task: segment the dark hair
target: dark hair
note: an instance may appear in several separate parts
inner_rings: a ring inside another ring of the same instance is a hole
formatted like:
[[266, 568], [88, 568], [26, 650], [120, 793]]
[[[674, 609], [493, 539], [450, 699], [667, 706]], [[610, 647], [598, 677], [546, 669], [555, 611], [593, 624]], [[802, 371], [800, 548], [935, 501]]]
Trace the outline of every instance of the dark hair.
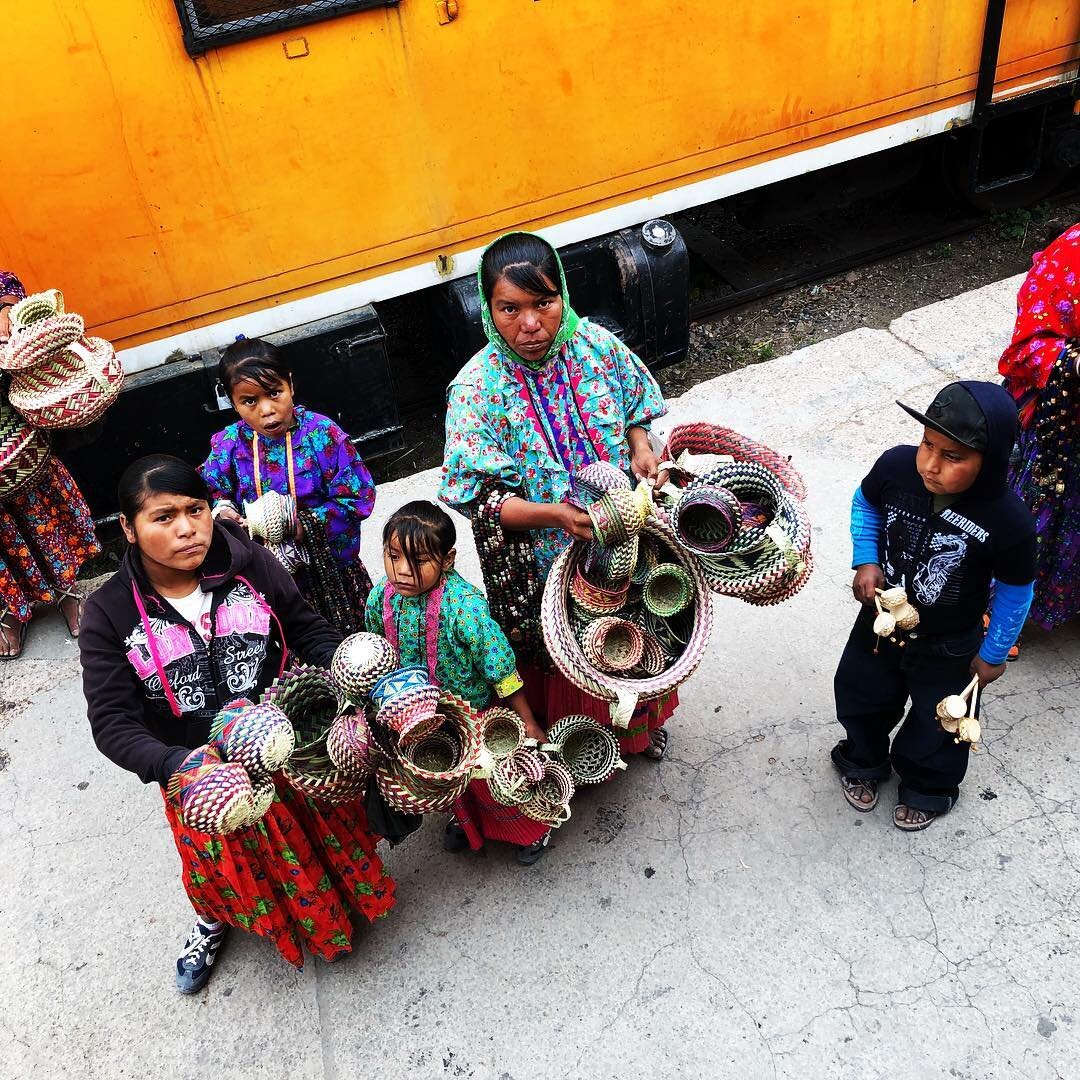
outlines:
[[443, 562], [456, 544], [456, 529], [450, 516], [438, 506], [428, 501], [417, 500], [400, 507], [385, 523], [382, 536], [384, 548], [395, 536], [415, 581], [419, 581], [420, 576], [419, 565], [421, 556], [426, 555]]
[[[490, 304], [494, 288], [500, 278], [505, 277], [515, 286], [535, 295], [550, 297], [561, 295], [562, 280], [558, 261], [553, 248], [541, 238], [532, 234], [519, 232], [505, 235], [495, 242], [483, 256], [481, 272], [482, 289], [486, 300]], [[554, 283], [554, 290], [548, 283]]]
[[153, 494], [172, 494], [209, 502], [209, 494], [206, 484], [198, 472], [189, 464], [174, 456], [166, 454], [151, 454], [138, 459], [129, 465], [121, 476], [118, 486], [118, 502], [121, 510], [129, 522], [133, 521], [147, 498]]
[[281, 349], [258, 338], [250, 339], [243, 338], [234, 342], [224, 349], [219, 360], [218, 377], [227, 395], [231, 398], [233, 388], [237, 382], [247, 379], [253, 381], [268, 393], [283, 383], [291, 383], [292, 373]]

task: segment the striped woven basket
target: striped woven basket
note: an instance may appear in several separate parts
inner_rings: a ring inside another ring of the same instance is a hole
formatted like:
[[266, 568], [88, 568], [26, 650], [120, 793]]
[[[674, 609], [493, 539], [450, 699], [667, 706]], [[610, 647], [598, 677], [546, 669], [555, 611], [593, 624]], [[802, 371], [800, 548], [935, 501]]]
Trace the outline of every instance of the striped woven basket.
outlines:
[[15, 372], [27, 370], [43, 363], [53, 356], [64, 351], [83, 337], [85, 330], [84, 320], [76, 313], [67, 312], [47, 315], [14, 331], [6, 344], [0, 351], [0, 368]]
[[36, 428], [65, 429], [87, 426], [99, 418], [116, 399], [122, 386], [124, 373], [111, 344], [101, 338], [83, 337], [35, 368], [17, 373], [13, 378], [9, 393], [11, 404]]
[[573, 715], [562, 718], [551, 727], [544, 750], [557, 756], [565, 765], [577, 785], [599, 784], [609, 779], [615, 772], [627, 768], [621, 757], [617, 740], [611, 730], [590, 717], [582, 715]]
[[520, 804], [521, 812], [532, 819], [555, 828], [565, 823], [571, 817], [570, 802], [576, 790], [573, 776], [563, 762], [550, 758], [544, 758], [544, 777], [532, 788], [531, 797]]
[[170, 778], [165, 795], [175, 806], [184, 825], [199, 832], [224, 835], [244, 827], [253, 819], [255, 804], [251, 780], [242, 765], [223, 761], [213, 747], [203, 746], [190, 753]]
[[295, 737], [293, 726], [284, 712], [273, 704], [254, 704], [244, 698], [227, 706], [217, 714], [211, 726], [210, 743], [226, 760], [239, 763], [255, 778], [272, 774], [284, 766], [294, 749]]
[[336, 767], [344, 773], [356, 779], [365, 778], [370, 774], [372, 767], [371, 756], [372, 736], [363, 708], [355, 707], [346, 710], [333, 721], [326, 737], [327, 752]]
[[557, 557], [549, 574], [542, 601], [541, 620], [546, 645], [554, 663], [569, 680], [588, 694], [616, 704], [612, 721], [625, 727], [638, 700], [647, 701], [664, 696], [692, 675], [704, 655], [712, 630], [711, 598], [696, 560], [677, 544], [669, 528], [657, 519], [651, 519], [643, 526], [643, 535], [655, 542], [664, 560], [680, 564], [690, 578], [694, 590], [693, 624], [688, 643], [671, 665], [657, 676], [639, 678], [602, 673], [589, 662], [572, 630], [569, 611], [569, 586], [586, 554], [586, 544], [574, 542]]
[[18, 333], [37, 322], [47, 318], [65, 313], [64, 297], [60, 290], [52, 289], [26, 296], [12, 307], [9, 316], [12, 333]]
[[42, 475], [51, 457], [51, 437], [48, 432], [34, 429], [6, 402], [0, 402], [0, 500], [10, 499], [29, 487]]
[[524, 725], [517, 713], [507, 707], [495, 705], [481, 713], [480, 720], [484, 747], [495, 761], [501, 760], [522, 746], [525, 741], [525, 730]]
[[536, 748], [523, 745], [501, 759], [496, 764], [488, 781], [489, 790], [496, 801], [507, 806], [519, 806], [532, 797], [533, 788], [544, 778], [544, 757]]

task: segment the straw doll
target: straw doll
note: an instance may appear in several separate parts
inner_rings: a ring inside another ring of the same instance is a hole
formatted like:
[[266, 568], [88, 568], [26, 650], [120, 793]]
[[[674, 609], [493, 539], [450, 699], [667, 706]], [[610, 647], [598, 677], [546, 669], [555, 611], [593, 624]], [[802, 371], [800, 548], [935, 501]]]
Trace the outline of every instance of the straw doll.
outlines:
[[[367, 630], [384, 635], [397, 648], [402, 666], [425, 666], [433, 683], [460, 696], [481, 711], [498, 699], [519, 715], [528, 736], [543, 741], [545, 734], [529, 707], [513, 651], [501, 629], [491, 616], [484, 596], [454, 570], [456, 531], [450, 516], [431, 502], [414, 501], [398, 509], [384, 525], [383, 554], [386, 576], [371, 592], [366, 608]], [[535, 864], [547, 847], [550, 828], [494, 801], [484, 780], [474, 780], [454, 808], [454, 816], [448, 824], [444, 844], [447, 850], [480, 849], [486, 839], [516, 844], [518, 861], [524, 865]]]
[[222, 352], [218, 376], [240, 419], [212, 437], [211, 452], [200, 470], [211, 492], [214, 515], [245, 525], [241, 510], [271, 491], [294, 498], [298, 515], [294, 535], [277, 551], [311, 605], [344, 634], [362, 628], [364, 602], [372, 584], [360, 558], [361, 526], [374, 507], [375, 489], [372, 477], [345, 432], [332, 420], [295, 403], [293, 377], [281, 350], [265, 341], [241, 338]]
[[[121, 525], [129, 545], [119, 571], [88, 599], [80, 639], [84, 691], [95, 744], [115, 764], [165, 791], [182, 779], [194, 759], [204, 759], [216, 716], [238, 698], [256, 699], [279, 673], [286, 651], [305, 663], [329, 664], [341, 636], [306, 604], [282, 566], [236, 524], [212, 521], [205, 483], [192, 467], [172, 456], [154, 455], [129, 465], [120, 482]], [[198, 918], [176, 962], [176, 985], [183, 994], [196, 993], [209, 980], [229, 925], [270, 939], [289, 963], [302, 967], [302, 947], [328, 961], [352, 949], [351, 912], [373, 920], [387, 913], [394, 903], [394, 882], [384, 871], [360, 800], [331, 805], [295, 793], [278, 772], [269, 779], [275, 790], [260, 819], [228, 832], [205, 833], [179, 812], [172, 797], [165, 799], [165, 815], [181, 860], [183, 885]]]
[[[647, 438], [650, 422], [667, 412], [661, 391], [643, 363], [610, 332], [573, 312], [559, 256], [550, 244], [533, 234], [512, 232], [486, 249], [477, 275], [481, 309], [488, 344], [453, 378], [449, 391], [440, 500], [471, 518], [491, 609], [517, 651], [532, 704], [549, 723], [568, 714], [584, 714], [609, 725], [609, 705], [579, 690], [549, 664], [540, 629], [540, 605], [544, 582], [557, 555], [574, 539], [592, 540], [590, 517], [571, 503], [572, 477], [588, 465], [602, 460], [655, 485], [666, 480]], [[639, 707], [619, 741], [623, 755], [639, 753], [659, 762], [668, 747], [664, 724], [678, 702], [675, 694]]]

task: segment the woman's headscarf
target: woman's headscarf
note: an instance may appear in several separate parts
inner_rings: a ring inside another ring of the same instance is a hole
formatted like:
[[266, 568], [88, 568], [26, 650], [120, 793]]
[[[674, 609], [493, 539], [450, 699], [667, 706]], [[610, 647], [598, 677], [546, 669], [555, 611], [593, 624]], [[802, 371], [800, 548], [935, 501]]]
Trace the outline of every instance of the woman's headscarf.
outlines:
[[26, 296], [26, 292], [19, 278], [13, 272], [0, 270], [0, 296], [11, 295], [23, 300]]
[[[484, 249], [477, 271], [477, 282], [484, 330], [489, 342], [512, 359], [534, 370], [542, 368], [576, 332], [581, 320], [571, 307], [563, 267], [556, 249], [537, 234], [516, 231], [499, 237]], [[559, 276], [558, 284], [563, 304], [562, 320], [546, 354], [538, 360], [533, 361], [522, 358], [508, 344], [495, 327], [483, 285], [483, 271], [484, 263], [492, 247], [507, 236], [515, 235], [531, 236], [545, 244], [553, 253]]]

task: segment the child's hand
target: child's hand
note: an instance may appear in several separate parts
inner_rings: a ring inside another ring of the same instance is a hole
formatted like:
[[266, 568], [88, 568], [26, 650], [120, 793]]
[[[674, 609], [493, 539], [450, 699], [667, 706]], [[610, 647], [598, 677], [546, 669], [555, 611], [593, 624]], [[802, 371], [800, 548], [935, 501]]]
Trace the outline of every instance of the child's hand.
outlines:
[[237, 511], [230, 507], [224, 507], [219, 511], [217, 516], [246, 528], [246, 521]]
[[863, 604], [870, 605], [874, 603], [877, 589], [884, 587], [885, 581], [882, 569], [878, 564], [863, 564], [857, 567], [852, 586], [854, 598]]
[[533, 739], [542, 744], [547, 741], [547, 735], [542, 726], [532, 717], [523, 721], [526, 735], [528, 738]]
[[1007, 664], [1003, 663], [995, 665], [989, 663], [976, 654], [970, 665], [970, 674], [979, 678], [979, 689], [981, 690], [1002, 676], [1006, 670]]

